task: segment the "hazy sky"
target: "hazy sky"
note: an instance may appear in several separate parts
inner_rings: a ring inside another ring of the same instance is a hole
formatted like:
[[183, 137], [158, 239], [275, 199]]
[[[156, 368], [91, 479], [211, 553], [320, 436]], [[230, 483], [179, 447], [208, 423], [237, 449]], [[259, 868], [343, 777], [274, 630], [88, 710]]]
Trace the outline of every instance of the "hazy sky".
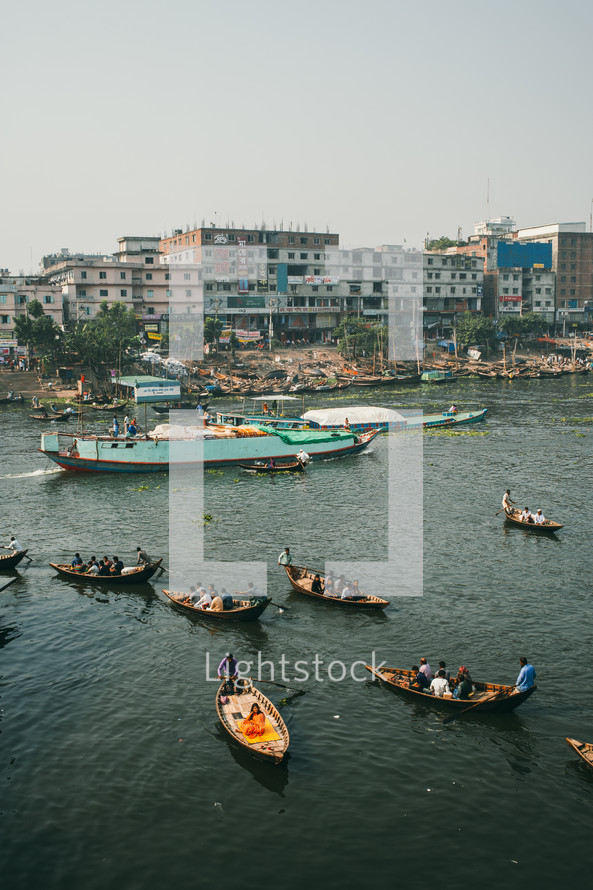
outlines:
[[343, 247], [397, 243], [420, 244], [426, 234], [471, 234], [475, 222], [488, 216], [512, 215], [520, 226], [589, 219], [592, 195], [593, 145], [591, 92], [593, 3], [501, 0], [495, 3], [376, 0], [303, 0], [291, 4], [268, 0], [179, 0], [166, 4], [152, 0], [21, 2], [3, 6], [2, 79], [0, 266], [15, 271], [36, 269], [41, 256], [67, 246], [73, 251], [114, 252], [118, 235], [153, 235], [205, 221], [303, 225], [340, 232]]

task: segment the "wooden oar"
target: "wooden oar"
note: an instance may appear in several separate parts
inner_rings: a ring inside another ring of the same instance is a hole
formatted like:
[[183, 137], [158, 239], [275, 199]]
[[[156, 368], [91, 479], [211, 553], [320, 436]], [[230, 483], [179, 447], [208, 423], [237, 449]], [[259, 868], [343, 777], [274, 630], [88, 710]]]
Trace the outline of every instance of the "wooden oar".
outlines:
[[469, 707], [450, 715], [443, 720], [443, 725], [447, 724], [451, 722], [472, 710], [479, 707], [500, 697], [508, 693], [506, 691], [494, 693], [476, 702]]
[[[301, 694], [305, 694], [308, 690], [301, 689], [295, 690], [294, 687], [290, 687], [290, 686], [273, 681], [267, 680], [262, 678], [257, 680], [258, 683], [265, 683], [279, 687], [285, 689], [292, 690], [296, 693]], [[254, 679], [250, 677], [250, 681]]]
[[279, 609], [280, 612], [286, 611], [290, 610], [285, 606], [281, 606], [271, 600], [270, 603], [272, 605]]

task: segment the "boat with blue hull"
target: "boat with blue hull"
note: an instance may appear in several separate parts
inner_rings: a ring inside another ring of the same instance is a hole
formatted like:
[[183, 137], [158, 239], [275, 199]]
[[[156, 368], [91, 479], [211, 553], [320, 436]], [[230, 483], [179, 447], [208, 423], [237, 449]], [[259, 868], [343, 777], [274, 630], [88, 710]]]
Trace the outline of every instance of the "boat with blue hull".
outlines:
[[230, 427], [209, 424], [195, 427], [172, 427], [163, 423], [146, 437], [119, 438], [91, 435], [77, 436], [51, 432], [42, 434], [40, 451], [64, 469], [82, 472], [168, 472], [171, 454], [175, 467], [189, 468], [203, 466], [207, 468], [255, 464], [263, 460], [293, 458], [302, 447], [313, 460], [331, 459], [356, 454], [366, 448], [379, 431], [371, 431], [360, 435], [342, 430], [330, 431], [260, 429], [254, 426]]

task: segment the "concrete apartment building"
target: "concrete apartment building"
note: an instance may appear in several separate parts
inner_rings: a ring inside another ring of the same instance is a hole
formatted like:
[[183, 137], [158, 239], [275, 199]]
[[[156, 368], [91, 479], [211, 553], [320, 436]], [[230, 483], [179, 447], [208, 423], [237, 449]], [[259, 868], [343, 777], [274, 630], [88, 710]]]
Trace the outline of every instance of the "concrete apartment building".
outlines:
[[424, 327], [426, 331], [433, 330], [441, 335], [451, 331], [460, 317], [466, 312], [481, 312], [484, 284], [483, 258], [446, 252], [442, 253], [424, 252], [423, 257], [423, 281]]
[[171, 273], [160, 262], [159, 237], [122, 236], [118, 239], [118, 250], [114, 255], [94, 254], [71, 254], [68, 249], [63, 249], [60, 253], [42, 257], [43, 279], [60, 288], [63, 300], [65, 323], [71, 323], [95, 316], [101, 303], [106, 300], [109, 304], [121, 302], [134, 311], [141, 329], [161, 332], [167, 328], [170, 291], [169, 278]]
[[[4, 344], [13, 339], [14, 325], [14, 318], [22, 314], [26, 314], [28, 304], [33, 300], [38, 300], [44, 310], [44, 314], [51, 317], [58, 326], [62, 326], [63, 320], [62, 291], [60, 287], [48, 283], [41, 278], [34, 276], [11, 275], [7, 269], [0, 269], [0, 339]], [[10, 348], [4, 345], [4, 349]]]

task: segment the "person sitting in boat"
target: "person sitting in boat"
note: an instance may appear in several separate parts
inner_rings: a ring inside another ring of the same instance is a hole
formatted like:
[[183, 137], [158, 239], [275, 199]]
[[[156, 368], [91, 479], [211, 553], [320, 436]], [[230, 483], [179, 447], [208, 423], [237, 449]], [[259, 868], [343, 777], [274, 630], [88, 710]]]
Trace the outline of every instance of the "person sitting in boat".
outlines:
[[253, 582], [248, 582], [246, 593], [247, 597], [258, 596], [259, 592], [258, 587], [254, 586]]
[[325, 579], [324, 594], [326, 596], [335, 596], [334, 586], [334, 582], [333, 575], [329, 572]]
[[224, 611], [224, 605], [222, 597], [217, 595], [212, 598], [211, 604], [209, 608], [209, 611], [220, 612]]
[[267, 465], [268, 470], [269, 469], [273, 469], [276, 468], [276, 463], [274, 459], [272, 458], [271, 457]]
[[429, 688], [429, 681], [425, 674], [421, 672], [418, 666], [414, 665], [412, 668], [412, 677], [409, 684], [411, 689], [422, 692], [426, 692]]
[[137, 428], [135, 424], [135, 420], [132, 420], [128, 427], [126, 435], [128, 437], [132, 437], [137, 435]]
[[226, 680], [224, 690], [226, 694], [233, 694], [235, 690], [235, 682], [238, 678], [238, 672], [237, 667], [238, 663], [233, 654], [229, 652], [224, 657], [218, 667], [218, 678]]
[[343, 600], [350, 599], [354, 599], [354, 591], [348, 582], [346, 582], [343, 587], [341, 593], [340, 598]]
[[99, 566], [97, 562], [96, 557], [93, 555], [91, 559], [87, 565], [86, 572], [88, 574], [94, 574], [92, 575], [98, 574], [99, 570]]
[[243, 734], [251, 738], [262, 736], [265, 732], [265, 715], [261, 710], [259, 704], [255, 702], [252, 706], [249, 715], [240, 723], [239, 728]]
[[231, 610], [233, 607], [233, 598], [231, 594], [223, 587], [221, 589], [220, 597], [223, 606], [223, 610]]
[[519, 659], [521, 668], [515, 684], [516, 692], [523, 692], [530, 688], [534, 685], [536, 674], [534, 667], [528, 663], [527, 657], [522, 657]]
[[68, 450], [68, 455], [71, 456], [78, 456], [77, 441], [75, 438], [72, 444]]
[[532, 513], [528, 510], [530, 509], [526, 507], [521, 515], [521, 521], [524, 522], [533, 524], [534, 521]]
[[443, 661], [439, 661], [439, 668], [437, 672], [437, 676], [438, 676], [441, 670], [445, 671], [445, 678], [448, 682], [450, 679], [450, 673], [446, 668], [446, 663]]
[[344, 422], [344, 426], [345, 430], [350, 431], [351, 429], [349, 421], [350, 420], [346, 417]]
[[472, 680], [469, 672], [465, 666], [461, 666], [459, 669], [456, 680], [457, 680], [455, 689], [453, 694], [455, 698], [464, 699], [468, 698], [472, 691]]
[[71, 567], [77, 571], [83, 571], [83, 562], [81, 557], [77, 551], [73, 560], [72, 559]]
[[112, 573], [110, 572], [111, 564], [107, 557], [104, 557], [102, 561], [100, 562], [98, 574], [100, 576], [108, 576]]
[[458, 413], [458, 409], [456, 405], [454, 404], [452, 404], [449, 409], [449, 414], [455, 415]]
[[442, 697], [446, 693], [450, 694], [451, 692], [446, 676], [445, 670], [441, 669], [437, 672], [436, 677], [431, 681], [430, 690], [433, 695], [437, 697]]
[[545, 521], [546, 521], [541, 509], [538, 509], [536, 515], [535, 513], [534, 520], [535, 524], [541, 525], [545, 523]]
[[211, 605], [213, 597], [209, 591], [205, 591], [195, 605], [195, 608], [204, 609], [209, 609]]
[[113, 564], [111, 567], [110, 574], [120, 576], [124, 567], [124, 563], [120, 560], [118, 556], [113, 556]]
[[2, 549], [11, 550], [15, 552], [19, 552], [23, 549], [18, 541], [14, 535], [11, 535], [10, 541], [8, 545], [2, 545]]
[[311, 585], [311, 589], [313, 593], [323, 594], [323, 588], [320, 576], [319, 574], [316, 574]]

